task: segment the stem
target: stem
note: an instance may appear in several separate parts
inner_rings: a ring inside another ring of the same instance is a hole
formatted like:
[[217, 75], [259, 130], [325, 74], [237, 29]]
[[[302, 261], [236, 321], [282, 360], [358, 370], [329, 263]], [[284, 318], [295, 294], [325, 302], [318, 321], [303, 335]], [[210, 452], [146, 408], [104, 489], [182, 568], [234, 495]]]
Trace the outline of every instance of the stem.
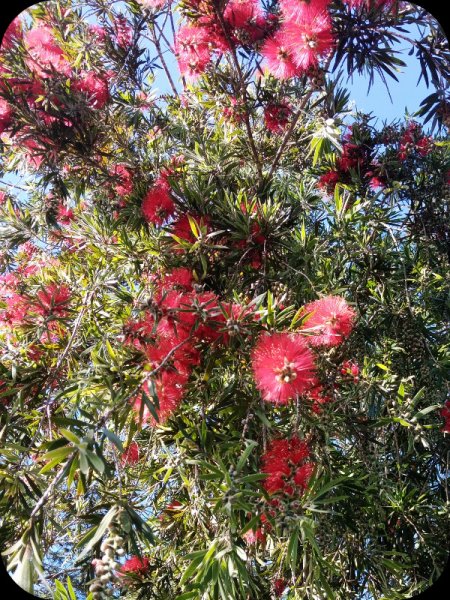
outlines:
[[262, 181], [262, 169], [260, 160], [252, 133], [249, 116], [249, 109], [247, 89], [239, 62], [236, 53], [235, 48], [231, 39], [224, 20], [220, 10], [214, 7], [217, 18], [229, 45], [233, 63], [237, 72], [240, 89], [245, 106], [244, 121], [250, 146], [258, 173], [259, 180]]

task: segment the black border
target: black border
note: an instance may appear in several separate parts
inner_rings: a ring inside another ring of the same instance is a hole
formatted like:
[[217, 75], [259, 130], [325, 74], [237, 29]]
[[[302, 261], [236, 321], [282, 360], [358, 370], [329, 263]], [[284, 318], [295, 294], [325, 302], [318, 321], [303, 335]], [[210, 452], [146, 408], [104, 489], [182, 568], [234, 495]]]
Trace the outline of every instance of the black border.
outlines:
[[[450, 594], [450, 547], [449, 549], [449, 557], [446, 566], [437, 581], [424, 592], [420, 594], [413, 596], [413, 600], [436, 600], [448, 598]], [[434, 16], [440, 24], [450, 42], [450, 37], [449, 32], [450, 21], [448, 17], [448, 6], [445, 0], [421, 0], [413, 3], [424, 8]], [[28, 8], [38, 3], [28, 0], [16, 0], [10, 5], [2, 6], [0, 14], [0, 39], [2, 39], [4, 33], [15, 17]], [[38, 597], [26, 592], [15, 583], [7, 573], [2, 559], [0, 559], [0, 581], [1, 585], [0, 590], [5, 598], [17, 599], [15, 598], [34, 599]]]

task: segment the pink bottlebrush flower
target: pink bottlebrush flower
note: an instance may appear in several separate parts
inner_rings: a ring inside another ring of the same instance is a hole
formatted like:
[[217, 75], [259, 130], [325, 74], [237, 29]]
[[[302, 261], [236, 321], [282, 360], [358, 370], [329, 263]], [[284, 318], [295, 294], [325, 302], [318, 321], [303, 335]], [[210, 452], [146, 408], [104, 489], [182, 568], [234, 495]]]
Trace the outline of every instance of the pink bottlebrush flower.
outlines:
[[245, 541], [248, 545], [254, 545], [258, 543], [264, 544], [266, 541], [266, 535], [261, 527], [257, 527], [259, 528], [249, 530], [242, 536]]
[[280, 102], [278, 103], [271, 103], [266, 106], [264, 110], [264, 121], [268, 130], [274, 133], [281, 133], [285, 128], [289, 121], [292, 110], [287, 102]]
[[24, 44], [28, 52], [28, 56], [26, 62], [30, 69], [40, 77], [45, 78], [49, 77], [53, 71], [67, 77], [71, 75], [71, 67], [64, 55], [63, 51], [56, 42], [53, 30], [47, 26], [34, 28], [25, 33], [24, 38]]
[[121, 459], [122, 464], [136, 464], [139, 460], [139, 446], [136, 441], [132, 441], [122, 454]]
[[72, 85], [72, 90], [86, 95], [92, 108], [100, 109], [105, 106], [109, 98], [109, 91], [107, 81], [98, 75], [92, 72], [82, 72], [76, 81]]
[[348, 304], [344, 298], [337, 296], [327, 296], [306, 305], [304, 308], [304, 313], [311, 313], [306, 319], [303, 328], [313, 335], [308, 336], [308, 342], [314, 346], [334, 346], [340, 344], [351, 333], [356, 315], [354, 311]]
[[207, 28], [195, 26], [183, 26], [177, 32], [175, 48], [181, 74], [191, 78], [195, 78], [204, 72], [211, 59], [212, 53], [212, 49], [210, 35]]
[[294, 21], [294, 22], [303, 21], [311, 21], [316, 16], [324, 13], [331, 2], [331, 0], [279, 0], [280, 8], [285, 22]]
[[34, 306], [34, 309], [40, 314], [47, 316], [51, 314], [56, 316], [63, 317], [67, 315], [67, 305], [70, 300], [71, 296], [69, 288], [65, 284], [59, 285], [52, 283], [45, 288], [41, 290], [37, 293], [37, 302]]
[[247, 26], [250, 22], [255, 21], [257, 17], [262, 16], [262, 10], [257, 0], [230, 0], [226, 6], [224, 13], [224, 19], [229, 23], [231, 27], [238, 29]]
[[175, 206], [170, 193], [170, 186], [164, 178], [159, 177], [143, 198], [142, 207], [142, 212], [146, 222], [161, 226], [175, 211]]
[[131, 169], [126, 165], [120, 163], [114, 166], [110, 172], [111, 176], [115, 178], [116, 182], [114, 186], [114, 189], [117, 195], [122, 198], [129, 196], [132, 192], [133, 188], [133, 173]]
[[98, 25], [94, 24], [88, 26], [88, 31], [89, 33], [95, 41], [95, 42], [99, 43], [103, 42], [106, 38], [107, 37], [107, 33], [104, 28]]
[[19, 39], [22, 33], [22, 25], [20, 17], [18, 15], [11, 23], [5, 32], [3, 37], [1, 41], [1, 50], [3, 51], [11, 48], [15, 41]]
[[287, 404], [291, 400], [303, 393], [310, 387], [314, 379], [315, 367], [312, 353], [308, 348], [305, 340], [302, 336], [285, 333], [275, 333], [268, 335], [261, 335], [252, 354], [252, 367], [257, 388], [261, 391], [264, 400], [278, 404]]
[[148, 572], [150, 567], [150, 560], [146, 557], [139, 558], [138, 556], [133, 556], [125, 562], [120, 568], [118, 572], [119, 575], [127, 575], [131, 574], [136, 575], [141, 577], [145, 576]]
[[151, 10], [158, 10], [160, 9], [166, 4], [167, 0], [137, 0], [143, 7], [144, 8]]
[[24, 254], [27, 258], [29, 260], [35, 255], [38, 250], [37, 246], [34, 245], [32, 241], [27, 241], [19, 246], [17, 250], [19, 254], [20, 253]]
[[30, 304], [28, 300], [20, 294], [13, 292], [8, 294], [5, 300], [6, 308], [0, 311], [0, 322], [9, 327], [20, 326], [24, 324], [30, 309]]
[[58, 207], [56, 219], [59, 224], [64, 225], [68, 225], [75, 217], [74, 211], [71, 209], [67, 207], [62, 204], [59, 204]]
[[318, 381], [311, 390], [308, 391], [308, 397], [313, 400], [312, 411], [318, 415], [322, 410], [322, 406], [332, 401], [333, 399], [332, 397], [328, 396], [324, 390], [322, 385]]
[[285, 37], [282, 31], [278, 31], [273, 37], [268, 38], [261, 49], [261, 53], [265, 61], [265, 65], [270, 73], [277, 79], [288, 79], [294, 77], [300, 73], [294, 61], [293, 53], [286, 43]]
[[119, 47], [124, 49], [128, 49], [131, 45], [133, 38], [133, 31], [130, 25], [127, 21], [123, 16], [118, 16], [114, 24], [115, 28], [115, 36], [116, 42]]
[[332, 30], [331, 20], [327, 14], [321, 14], [316, 16], [310, 21], [290, 22], [285, 24], [280, 32], [283, 37], [283, 41], [287, 50], [291, 54], [293, 62], [297, 68], [304, 72], [311, 68], [318, 66], [319, 59], [333, 47], [334, 41]]
[[306, 488], [314, 468], [314, 464], [308, 460], [310, 456], [309, 449], [307, 443], [296, 436], [294, 436], [289, 439], [284, 438], [272, 440], [269, 444], [266, 452], [261, 458], [261, 472], [267, 475], [263, 482], [263, 486], [269, 494], [273, 494], [277, 493], [291, 496], [295, 494], [302, 494]]
[[0, 135], [10, 127], [12, 120], [13, 110], [11, 106], [7, 101], [0, 97]]
[[5, 204], [7, 196], [6, 197], [6, 192], [2, 190], [0, 190], [0, 206], [4, 204]]

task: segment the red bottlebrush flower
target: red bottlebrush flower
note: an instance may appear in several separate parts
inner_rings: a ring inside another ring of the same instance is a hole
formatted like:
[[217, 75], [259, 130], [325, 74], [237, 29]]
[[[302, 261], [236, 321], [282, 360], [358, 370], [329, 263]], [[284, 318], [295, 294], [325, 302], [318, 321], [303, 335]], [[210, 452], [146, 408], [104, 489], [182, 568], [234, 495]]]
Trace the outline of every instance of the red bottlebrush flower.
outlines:
[[348, 376], [353, 377], [354, 382], [357, 382], [359, 379], [359, 371], [360, 373], [359, 367], [356, 363], [346, 360], [342, 365], [341, 370], [341, 374], [345, 376]]
[[92, 108], [100, 109], [105, 106], [109, 98], [109, 90], [107, 81], [98, 75], [92, 72], [83, 72], [76, 81], [73, 82], [72, 86], [72, 90], [84, 94], [88, 99], [89, 103]]
[[273, 583], [274, 592], [277, 597], [281, 597], [288, 584], [286, 580], [281, 578], [277, 578]]
[[444, 425], [441, 430], [442, 432], [446, 433], [450, 433], [450, 400], [447, 400], [444, 405], [440, 412], [445, 421]]
[[309, 479], [314, 469], [314, 464], [307, 460], [310, 456], [309, 449], [307, 443], [295, 436], [289, 439], [274, 439], [269, 443], [267, 451], [261, 458], [261, 472], [268, 475], [264, 480], [263, 485], [266, 490], [269, 494], [281, 493], [291, 496], [295, 494], [302, 494], [307, 487]]
[[34, 307], [36, 311], [40, 314], [48, 316], [48, 315], [52, 314], [56, 316], [63, 317], [67, 315], [67, 305], [70, 299], [71, 295], [69, 288], [64, 285], [58, 285], [53, 283], [37, 293], [38, 302]]
[[142, 203], [142, 212], [146, 221], [160, 226], [175, 212], [175, 206], [170, 194], [170, 186], [164, 178], [159, 177], [148, 191], [145, 196]]
[[136, 441], [132, 441], [122, 454], [121, 459], [122, 464], [136, 464], [139, 460], [139, 446]]
[[277, 79], [288, 79], [300, 74], [294, 60], [293, 54], [286, 43], [285, 37], [282, 31], [278, 31], [273, 37], [268, 38], [261, 49], [261, 53], [265, 61], [265, 65], [270, 73]]
[[310, 390], [308, 391], [308, 395], [313, 401], [312, 409], [314, 413], [319, 414], [322, 410], [322, 406], [327, 403], [332, 401], [332, 398], [326, 394], [321, 384], [317, 382], [315, 386]]
[[340, 176], [339, 172], [335, 170], [332, 170], [322, 175], [321, 175], [318, 181], [318, 186], [323, 189], [328, 193], [333, 193], [335, 188], [337, 184], [340, 180]]
[[281, 102], [276, 104], [268, 104], [264, 110], [264, 121], [267, 129], [274, 133], [281, 133], [285, 128], [289, 121], [292, 110], [287, 102]]
[[326, 296], [307, 305], [304, 308], [305, 313], [311, 313], [307, 318], [303, 328], [313, 334], [308, 337], [308, 342], [314, 346], [334, 346], [339, 344], [351, 333], [355, 316], [355, 312], [347, 303], [345, 299], [337, 296]]
[[277, 104], [268, 104], [264, 110], [264, 122], [268, 130], [274, 133], [281, 133], [285, 129], [290, 117], [292, 113], [292, 109], [287, 102], [280, 102]]
[[263, 530], [260, 526], [259, 528], [248, 530], [243, 536], [243, 538], [248, 545], [254, 545], [258, 543], [264, 544], [266, 541], [266, 535]]
[[[210, 229], [210, 219], [206, 216], [192, 215], [184, 214], [172, 223], [171, 232], [174, 236], [191, 244], [192, 244], [197, 240], [193, 233], [189, 217], [195, 221], [197, 230], [203, 230], [203, 232], [208, 233]], [[185, 252], [184, 248], [180, 247], [174, 250], [175, 252], [180, 254]], [[178, 243], [176, 239], [173, 240]]]
[[[143, 421], [148, 422], [153, 426], [165, 422], [177, 409], [181, 401], [185, 391], [185, 386], [188, 379], [188, 374], [184, 373], [178, 373], [174, 371], [165, 370], [161, 370], [153, 381], [154, 382], [159, 404], [159, 408], [155, 407], [155, 411], [158, 416], [157, 422], [145, 404], [143, 410]], [[133, 404], [134, 409], [139, 416], [143, 401], [142, 397], [138, 397]], [[151, 398], [149, 383], [146, 381], [143, 385], [143, 391]]]
[[149, 570], [150, 566], [150, 562], [148, 558], [144, 557], [140, 558], [136, 556], [133, 556], [125, 562], [121, 567], [119, 571], [119, 575], [126, 575], [133, 574], [141, 577], [146, 575]]
[[45, 78], [50, 77], [52, 73], [56, 72], [67, 77], [71, 76], [71, 67], [64, 56], [63, 52], [56, 42], [53, 31], [50, 27], [42, 26], [43, 27], [34, 28], [25, 33], [24, 38], [24, 44], [28, 52], [28, 56], [26, 62], [30, 69], [36, 73], [39, 77]]
[[121, 164], [116, 164], [111, 171], [111, 175], [114, 177], [116, 182], [114, 186], [114, 189], [118, 196], [123, 197], [129, 196], [133, 189], [133, 174], [131, 169], [127, 165]]
[[2, 98], [0, 98], [0, 135], [10, 127], [12, 119], [13, 112], [12, 108], [8, 102]]
[[165, 274], [161, 285], [165, 288], [170, 288], [179, 289], [187, 291], [192, 291], [193, 279], [193, 275], [191, 270], [187, 268], [183, 267], [175, 268], [170, 272]]
[[286, 404], [292, 399], [305, 392], [312, 384], [315, 373], [315, 367], [312, 353], [308, 348], [305, 340], [302, 336], [285, 333], [277, 333], [269, 335], [264, 335], [260, 337], [252, 354], [252, 366], [257, 388], [261, 391], [264, 400], [278, 404]]
[[124, 333], [124, 344], [135, 347], [139, 351], [144, 352], [149, 343], [153, 342], [156, 334], [155, 330], [155, 322], [153, 317], [150, 313], [146, 313], [143, 319], [136, 321], [129, 321], [125, 324], [123, 329]]
[[289, 22], [283, 26], [282, 32], [284, 43], [288, 51], [291, 53], [293, 62], [297, 68], [304, 72], [313, 67], [317, 67], [320, 57], [332, 49], [334, 42], [332, 31], [331, 21], [328, 14], [324, 13], [316, 16], [311, 20], [295, 22]]

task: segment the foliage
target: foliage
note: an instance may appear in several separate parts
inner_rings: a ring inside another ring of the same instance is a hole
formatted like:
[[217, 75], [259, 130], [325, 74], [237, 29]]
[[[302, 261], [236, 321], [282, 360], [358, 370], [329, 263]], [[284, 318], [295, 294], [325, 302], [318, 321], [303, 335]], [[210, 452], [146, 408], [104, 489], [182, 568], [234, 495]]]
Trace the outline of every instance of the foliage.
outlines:
[[[154, 0], [120, 2], [54, 0], [36, 5], [11, 26], [2, 44], [0, 98], [3, 191], [0, 195], [1, 276], [0, 289], [1, 549], [11, 575], [26, 590], [59, 600], [82, 598], [234, 599], [403, 598], [428, 587], [442, 571], [448, 548], [449, 370], [450, 153], [446, 136], [449, 45], [431, 17], [410, 3], [382, 1], [293, 2], [184, 1], [179, 4]], [[413, 119], [376, 128], [373, 116], [349, 112], [345, 78], [356, 72], [388, 82], [403, 64], [396, 52], [400, 40], [418, 57], [426, 84], [433, 88], [418, 114], [434, 125], [435, 138]], [[291, 23], [287, 60], [274, 46]], [[159, 94], [156, 87], [165, 76], [169, 93]], [[175, 51], [182, 74], [180, 84], [173, 68]]]

